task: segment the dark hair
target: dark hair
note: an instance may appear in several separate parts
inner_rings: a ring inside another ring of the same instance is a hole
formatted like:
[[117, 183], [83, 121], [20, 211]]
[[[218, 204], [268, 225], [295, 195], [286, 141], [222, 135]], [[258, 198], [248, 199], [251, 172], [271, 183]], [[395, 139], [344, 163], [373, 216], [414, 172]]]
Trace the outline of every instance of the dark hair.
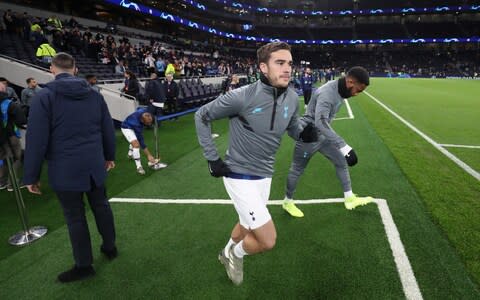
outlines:
[[52, 59], [51, 65], [52, 65], [62, 70], [71, 70], [75, 68], [75, 61], [73, 57], [71, 55], [64, 52], [58, 52]]
[[2, 77], [0, 77], [0, 82], [8, 82], [8, 80], [6, 78]]
[[96, 75], [90, 74], [89, 74], [85, 76], [85, 78], [87, 81], [91, 79], [96, 78]]
[[355, 78], [359, 83], [364, 84], [367, 86], [369, 85], [369, 76], [368, 71], [364, 68], [360, 66], [355, 66], [348, 70], [347, 75], [345, 76]]
[[32, 77], [30, 77], [26, 79], [26, 83], [29, 84], [30, 84], [31, 81], [35, 79]]
[[131, 71], [130, 70], [126, 70], [125, 73], [127, 73], [130, 77], [132, 79], [136, 79], [136, 75]]
[[272, 42], [267, 44], [266, 44], [261, 47], [257, 50], [257, 56], [258, 64], [263, 63], [267, 63], [270, 58], [271, 53], [274, 52], [281, 50], [286, 50], [291, 51], [291, 49], [290, 45], [284, 42]]

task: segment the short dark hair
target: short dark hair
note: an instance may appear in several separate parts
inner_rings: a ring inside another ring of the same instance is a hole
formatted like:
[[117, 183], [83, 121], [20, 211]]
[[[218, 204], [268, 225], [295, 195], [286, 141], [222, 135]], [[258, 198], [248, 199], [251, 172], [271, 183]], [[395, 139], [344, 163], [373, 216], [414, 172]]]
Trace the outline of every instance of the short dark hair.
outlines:
[[360, 66], [355, 66], [348, 70], [347, 75], [345, 76], [355, 78], [359, 83], [364, 84], [367, 86], [369, 85], [369, 76], [368, 71], [364, 68]]
[[266, 44], [261, 47], [257, 50], [257, 56], [258, 64], [263, 63], [267, 63], [270, 58], [272, 52], [275, 52], [281, 50], [286, 50], [291, 51], [291, 46], [288, 44], [284, 42], [272, 42], [267, 44]]
[[96, 78], [96, 75], [90, 74], [89, 74], [85, 76], [85, 79], [88, 80], [95, 78]]
[[8, 82], [8, 80], [6, 78], [2, 77], [0, 77], [0, 82]]
[[51, 64], [56, 67], [62, 70], [71, 70], [75, 68], [75, 60], [70, 54], [63, 52], [58, 52], [52, 59], [52, 60]]
[[31, 81], [35, 79], [32, 77], [30, 77], [26, 79], [26, 83], [29, 84], [30, 84]]

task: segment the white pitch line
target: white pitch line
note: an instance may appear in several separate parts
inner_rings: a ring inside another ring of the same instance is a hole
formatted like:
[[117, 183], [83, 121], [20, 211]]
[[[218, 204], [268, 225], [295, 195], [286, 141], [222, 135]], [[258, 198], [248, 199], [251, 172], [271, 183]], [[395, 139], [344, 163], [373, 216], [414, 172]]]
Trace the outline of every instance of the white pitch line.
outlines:
[[480, 149], [480, 146], [469, 145], [465, 145], [449, 144], [438, 144], [443, 147], [461, 148], [478, 149]]
[[349, 101], [346, 99], [344, 99], [344, 103], [345, 102], [349, 117], [352, 119], [354, 119], [354, 116], [351, 108], [349, 104]]
[[354, 116], [351, 108], [347, 99], [344, 99], [344, 103], [345, 102], [348, 115], [348, 117], [343, 117], [333, 119], [335, 120], [347, 120], [354, 119]]
[[480, 181], [480, 173], [476, 171], [468, 165], [451, 153], [436, 142], [431, 138], [407, 121], [379, 100], [367, 92], [365, 90], [364, 93], [399, 120], [419, 135], [438, 150], [446, 156], [473, 177]]
[[[399, 232], [395, 224], [386, 200], [382, 199], [375, 199], [385, 230], [387, 237], [394, 259], [406, 299], [419, 300], [423, 299], [422, 295], [420, 290], [404, 247], [401, 241]], [[232, 200], [216, 199], [152, 199], [130, 198], [111, 198], [109, 202], [126, 203], [144, 203], [167, 204], [208, 204], [221, 205], [232, 204]], [[306, 205], [311, 204], [344, 203], [344, 198], [331, 198], [328, 199], [295, 200], [296, 204]], [[268, 205], [281, 205], [284, 200], [269, 200]]]

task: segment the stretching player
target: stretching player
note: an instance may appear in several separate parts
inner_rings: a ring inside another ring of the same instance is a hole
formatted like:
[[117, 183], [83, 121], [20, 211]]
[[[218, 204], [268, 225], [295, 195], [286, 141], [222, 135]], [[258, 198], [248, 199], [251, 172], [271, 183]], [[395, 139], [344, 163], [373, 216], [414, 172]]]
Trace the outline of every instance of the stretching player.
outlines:
[[159, 162], [159, 158], [154, 158], [151, 154], [144, 142], [143, 131], [144, 126], [151, 126], [153, 121], [152, 114], [144, 109], [140, 109], [130, 115], [121, 123], [121, 130], [126, 139], [129, 143], [128, 157], [134, 160], [136, 167], [137, 173], [144, 175], [145, 171], [141, 164], [140, 155], [140, 148], [142, 148], [148, 160], [148, 166], [157, 169], [164, 168], [168, 165]]
[[296, 143], [292, 162], [287, 179], [286, 195], [283, 204], [283, 208], [291, 215], [295, 217], [303, 217], [303, 212], [294, 205], [292, 198], [299, 179], [311, 158], [315, 153], [320, 152], [334, 164], [337, 176], [341, 183], [343, 188], [345, 201], [344, 204], [349, 211], [360, 205], [366, 205], [374, 200], [370, 197], [357, 197], [352, 190], [348, 166], [354, 166], [358, 161], [355, 151], [329, 126], [343, 103], [343, 99], [349, 98], [357, 95], [364, 91], [369, 84], [369, 76], [367, 71], [362, 67], [353, 67], [348, 71], [346, 76], [339, 79], [327, 83], [315, 91], [303, 117], [306, 122], [315, 124], [319, 136], [317, 142], [313, 143], [304, 143], [298, 140]]

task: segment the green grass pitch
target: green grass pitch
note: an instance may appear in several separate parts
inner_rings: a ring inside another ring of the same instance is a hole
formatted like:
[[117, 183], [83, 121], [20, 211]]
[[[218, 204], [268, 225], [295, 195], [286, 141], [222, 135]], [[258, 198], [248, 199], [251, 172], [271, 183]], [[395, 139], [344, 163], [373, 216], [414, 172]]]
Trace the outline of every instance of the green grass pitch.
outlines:
[[[305, 211], [305, 219], [294, 219], [286, 215], [278, 205], [269, 208], [278, 231], [277, 246], [272, 252], [245, 258], [245, 280], [241, 287], [233, 286], [215, 257], [226, 242], [237, 215], [231, 205], [146, 204], [112, 203], [117, 228], [119, 257], [110, 263], [98, 253], [100, 242], [93, 220], [89, 214], [97, 276], [86, 281], [65, 285], [55, 282], [56, 275], [74, 264], [61, 209], [44, 175], [42, 179], [44, 195], [38, 197], [23, 192], [31, 225], [45, 225], [50, 229], [46, 237], [26, 247], [18, 248], [7, 245], [7, 238], [20, 229], [13, 194], [1, 190], [0, 237], [4, 242], [0, 244], [0, 299], [110, 298], [213, 299], [404, 299], [405, 295], [378, 210], [374, 204], [349, 212], [339, 203], [300, 206]], [[422, 295], [426, 299], [479, 299], [480, 267], [480, 183], [364, 94], [348, 100], [355, 118], [335, 121], [333, 127], [357, 151], [360, 164], [350, 169], [354, 193], [386, 199]], [[161, 157], [170, 167], [156, 172], [149, 170], [144, 178], [136, 174], [134, 164], [126, 158], [127, 143], [117, 131], [117, 168], [110, 173], [107, 184], [109, 197], [171, 199], [228, 199], [221, 180], [210, 176], [196, 138], [192, 114], [178, 120], [163, 122], [159, 130]], [[480, 145], [480, 137], [474, 123], [480, 119], [480, 104], [475, 99], [479, 82], [453, 80], [373, 79], [367, 91], [440, 144]], [[318, 199], [343, 197], [333, 166], [321, 155], [315, 155], [296, 189], [295, 199]], [[283, 199], [286, 179], [295, 143], [286, 135], [277, 154], [270, 199]], [[476, 170], [480, 172], [479, 149], [446, 148]], [[213, 123], [213, 131], [221, 135], [215, 141], [221, 153], [225, 151], [228, 139], [228, 123], [224, 120]], [[146, 130], [147, 146], [154, 147], [152, 130]], [[347, 111], [343, 108], [338, 117], [348, 117]]]

